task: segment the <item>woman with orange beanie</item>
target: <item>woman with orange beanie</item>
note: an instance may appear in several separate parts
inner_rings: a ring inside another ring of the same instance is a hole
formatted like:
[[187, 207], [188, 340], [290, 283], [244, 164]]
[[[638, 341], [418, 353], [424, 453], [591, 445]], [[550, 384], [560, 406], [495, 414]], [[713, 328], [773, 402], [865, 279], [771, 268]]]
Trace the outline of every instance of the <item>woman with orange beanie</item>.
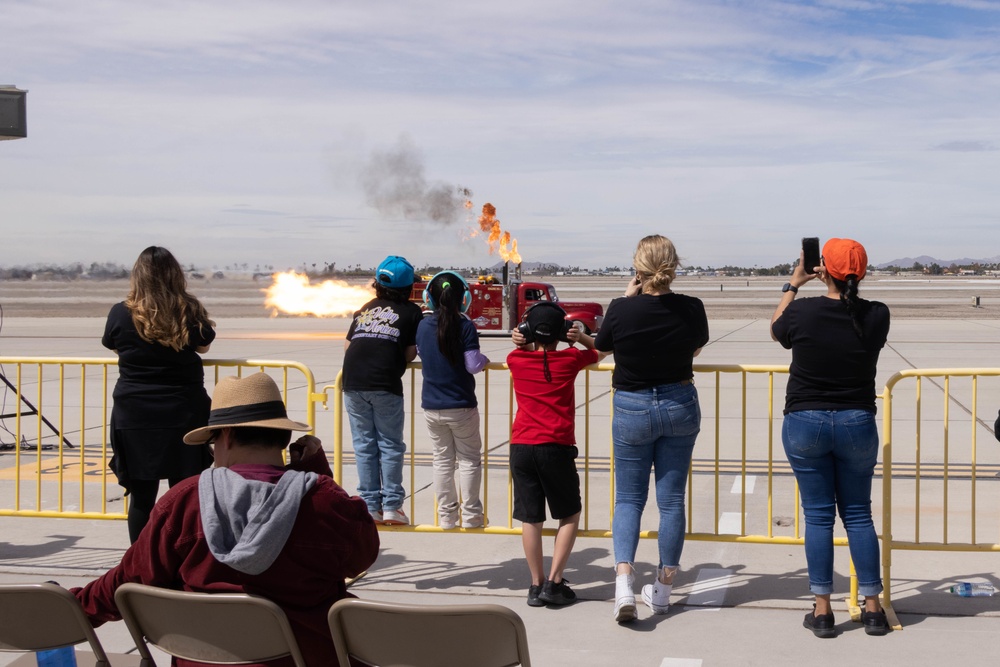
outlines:
[[[875, 379], [877, 360], [888, 336], [890, 315], [884, 303], [860, 299], [857, 287], [866, 274], [868, 261], [864, 247], [854, 240], [833, 238], [824, 245], [820, 267], [806, 267], [799, 261], [771, 320], [771, 337], [792, 352], [782, 430], [783, 447], [797, 479], [806, 523], [805, 547], [810, 589], [815, 596], [815, 608], [804, 618], [804, 626], [818, 637], [827, 638], [837, 635], [830, 599], [833, 588], [833, 529], [838, 511], [848, 537], [851, 556], [857, 572], [859, 593], [865, 597], [862, 619], [867, 635], [883, 635], [890, 629], [878, 598], [883, 589], [880, 573], [879, 545], [871, 514], [871, 485], [879, 447], [875, 412]], [[826, 286], [826, 295], [795, 300], [798, 289], [817, 276]]]

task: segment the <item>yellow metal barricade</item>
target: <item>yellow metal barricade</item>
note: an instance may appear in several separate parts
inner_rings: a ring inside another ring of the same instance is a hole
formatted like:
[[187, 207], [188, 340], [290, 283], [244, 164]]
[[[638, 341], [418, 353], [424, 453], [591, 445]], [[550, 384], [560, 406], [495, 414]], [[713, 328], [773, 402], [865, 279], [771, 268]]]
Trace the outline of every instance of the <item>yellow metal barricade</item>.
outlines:
[[[688, 482], [686, 539], [718, 542], [796, 545], [804, 544], [804, 530], [797, 485], [779, 440], [787, 365], [713, 365], [701, 364], [693, 366], [703, 417]], [[583, 506], [579, 537], [610, 537], [614, 503], [614, 472], [611, 436], [612, 393], [610, 381], [611, 362], [589, 366], [577, 382], [577, 434]], [[478, 387], [484, 447], [482, 496], [488, 527], [457, 530], [461, 532], [517, 535], [521, 532], [512, 519], [513, 496], [506, 455], [516, 405], [510, 375], [504, 363], [490, 363]], [[410, 526], [382, 526], [382, 530], [426, 532], [440, 531], [432, 485], [429, 478], [432, 458], [420, 416], [418, 375], [421, 363], [411, 363], [405, 388], [408, 422], [407, 485]], [[351, 490], [353, 479], [346, 482], [344, 464], [350, 458], [343, 434], [347, 426], [344, 416], [340, 374], [334, 384], [324, 387], [320, 396], [334, 392], [334, 475]], [[847, 602], [853, 618], [860, 618], [856, 575], [851, 565], [851, 589]], [[753, 493], [757, 478], [764, 481], [766, 494]], [[639, 536], [655, 540], [658, 531], [646, 528]], [[847, 537], [835, 537], [835, 546], [847, 546]], [[543, 534], [554, 535], [556, 528], [545, 528]]]
[[[0, 451], [0, 516], [17, 516], [96, 519], [122, 519], [126, 517], [127, 500], [107, 464], [111, 456], [109, 424], [112, 392], [117, 376], [117, 358], [2, 357], [0, 361], [6, 381], [0, 415], [3, 447]], [[210, 394], [219, 377], [259, 371], [269, 372], [280, 387], [292, 417], [315, 426], [315, 402], [324, 397], [315, 395], [315, 383], [311, 370], [298, 362], [236, 359], [205, 359], [206, 387]]]
[[[785, 544], [803, 543], [795, 483], [778, 440], [786, 365], [695, 365], [695, 375], [704, 417], [689, 479], [688, 538], [699, 540]], [[583, 503], [580, 536], [610, 537], [614, 495], [610, 424], [612, 410], [610, 376], [614, 364], [604, 363], [588, 367], [577, 382], [577, 434]], [[511, 517], [512, 501], [506, 453], [515, 406], [512, 384], [505, 363], [490, 363], [478, 387], [484, 446], [484, 505], [491, 525], [471, 532], [520, 534]], [[407, 382], [409, 510], [413, 525], [390, 530], [438, 530], [432, 492], [424, 494], [428, 502], [418, 506], [415, 490], [428, 489], [427, 476], [417, 476], [418, 468], [430, 468], [431, 457], [424, 427], [420, 424], [418, 363], [411, 363]], [[350, 454], [343, 435], [347, 426], [343, 411], [340, 375], [334, 383], [322, 389], [334, 396], [334, 473], [339, 482], [345, 479], [344, 462]], [[748, 527], [750, 489], [757, 476], [766, 479], [766, 499], [753, 507], [753, 525]], [[496, 507], [501, 495], [489, 489], [502, 481], [503, 506]], [[723, 484], [735, 480], [732, 494], [723, 494]], [[655, 538], [656, 530], [645, 530], [641, 537]], [[737, 506], [728, 495], [737, 497]]]
[[[891, 606], [892, 550], [971, 552], [1000, 552], [996, 530], [1000, 501], [1000, 447], [978, 448], [978, 437], [992, 437], [991, 422], [1000, 403], [1000, 381], [983, 390], [981, 379], [1000, 377], [1000, 369], [914, 369], [892, 375], [880, 397], [883, 403], [881, 485], [881, 529], [885, 603], [892, 625], [899, 627]], [[0, 358], [8, 385], [0, 412], [3, 429], [0, 457], [0, 516], [120, 519], [127, 515], [120, 488], [108, 468], [111, 394], [117, 375], [115, 358]], [[803, 528], [796, 484], [779, 442], [786, 366], [700, 365], [694, 367], [703, 418], [689, 476], [686, 535], [691, 540], [769, 544], [803, 544]], [[580, 536], [610, 537], [614, 500], [614, 469], [611, 439], [612, 395], [609, 376], [614, 365], [601, 363], [587, 368], [577, 382], [577, 432], [583, 506]], [[520, 534], [512, 518], [513, 497], [506, 455], [516, 403], [506, 364], [490, 363], [478, 384], [484, 446], [482, 496], [489, 526], [460, 532]], [[311, 369], [297, 362], [243, 359], [204, 360], [208, 391], [225, 375], [264, 371], [276, 378], [292, 418], [317, 426], [315, 404], [333, 402], [332, 465], [336, 478], [352, 491], [352, 453], [344, 438], [345, 425], [341, 378], [317, 393]], [[408, 509], [414, 525], [384, 529], [402, 531], [440, 531], [432, 486], [432, 457], [419, 406], [421, 364], [411, 364], [405, 388], [408, 423]], [[858, 615], [856, 579], [852, 568], [852, 589], [848, 601], [854, 615]], [[893, 524], [893, 517], [913, 512], [912, 522]], [[646, 528], [640, 536], [655, 539], [657, 531]], [[933, 388], [935, 401], [925, 398], [927, 384]], [[758, 479], [766, 492], [754, 492]]]
[[[1000, 495], [1000, 453], [996, 447], [980, 448], [977, 441], [982, 435], [994, 446], [992, 423], [1000, 402], [1000, 383], [990, 382], [988, 393], [982, 390], [980, 379], [1000, 377], [1000, 368], [961, 369], [909, 369], [896, 373], [887, 381], [883, 394], [883, 506], [882, 553], [885, 605], [891, 609], [891, 567], [893, 550], [965, 552], [1000, 552], [1000, 537], [997, 532]], [[912, 511], [912, 522], [893, 521], [894, 516]], [[911, 405], [914, 417], [901, 419], [896, 415]], [[985, 539], [979, 524], [989, 525], [991, 532]], [[925, 385], [930, 385], [932, 398], [925, 398]], [[980, 410], [980, 403], [985, 403], [985, 419]], [[890, 617], [892, 624], [898, 627], [898, 621]]]

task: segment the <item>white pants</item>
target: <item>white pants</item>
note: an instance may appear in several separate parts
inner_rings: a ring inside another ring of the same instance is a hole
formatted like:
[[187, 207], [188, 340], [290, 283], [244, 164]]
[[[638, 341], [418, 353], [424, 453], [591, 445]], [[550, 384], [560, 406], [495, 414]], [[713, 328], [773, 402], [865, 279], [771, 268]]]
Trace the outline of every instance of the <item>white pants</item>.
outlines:
[[482, 442], [480, 434], [480, 419], [477, 407], [440, 410], [425, 410], [425, 417], [431, 439], [433, 455], [433, 483], [438, 504], [439, 522], [443, 527], [454, 527], [458, 524], [459, 496], [455, 483], [455, 469], [457, 460], [461, 498], [462, 524], [467, 528], [484, 526], [483, 508], [480, 496], [482, 476]]

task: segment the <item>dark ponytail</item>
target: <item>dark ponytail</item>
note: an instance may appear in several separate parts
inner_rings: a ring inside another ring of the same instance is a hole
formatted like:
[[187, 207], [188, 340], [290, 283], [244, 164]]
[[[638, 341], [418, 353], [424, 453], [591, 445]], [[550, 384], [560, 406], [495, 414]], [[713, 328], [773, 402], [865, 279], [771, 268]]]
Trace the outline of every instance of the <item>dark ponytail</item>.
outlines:
[[440, 352], [453, 367], [464, 364], [464, 344], [462, 338], [462, 322], [463, 318], [461, 310], [466, 288], [462, 280], [451, 274], [438, 274], [428, 287], [431, 296], [435, 306], [434, 311], [438, 318], [437, 339]]
[[831, 277], [840, 294], [840, 300], [844, 305], [852, 321], [852, 325], [855, 332], [859, 338], [864, 338], [863, 324], [866, 311], [865, 305], [858, 295], [858, 290], [859, 278], [854, 274], [849, 274], [841, 281]]

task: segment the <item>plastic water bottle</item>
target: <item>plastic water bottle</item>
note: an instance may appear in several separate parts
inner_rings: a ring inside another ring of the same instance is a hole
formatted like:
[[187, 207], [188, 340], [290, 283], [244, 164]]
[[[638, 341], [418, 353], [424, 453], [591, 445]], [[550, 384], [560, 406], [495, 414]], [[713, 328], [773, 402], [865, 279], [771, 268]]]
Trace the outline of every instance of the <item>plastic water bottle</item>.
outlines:
[[958, 584], [951, 586], [949, 590], [952, 594], [964, 597], [972, 597], [991, 596], [995, 593], [995, 589], [993, 585], [988, 583], [981, 583], [959, 582]]
[[77, 667], [77, 662], [75, 656], [75, 650], [73, 646], [59, 648], [50, 650], [36, 652], [36, 659], [38, 667]]

